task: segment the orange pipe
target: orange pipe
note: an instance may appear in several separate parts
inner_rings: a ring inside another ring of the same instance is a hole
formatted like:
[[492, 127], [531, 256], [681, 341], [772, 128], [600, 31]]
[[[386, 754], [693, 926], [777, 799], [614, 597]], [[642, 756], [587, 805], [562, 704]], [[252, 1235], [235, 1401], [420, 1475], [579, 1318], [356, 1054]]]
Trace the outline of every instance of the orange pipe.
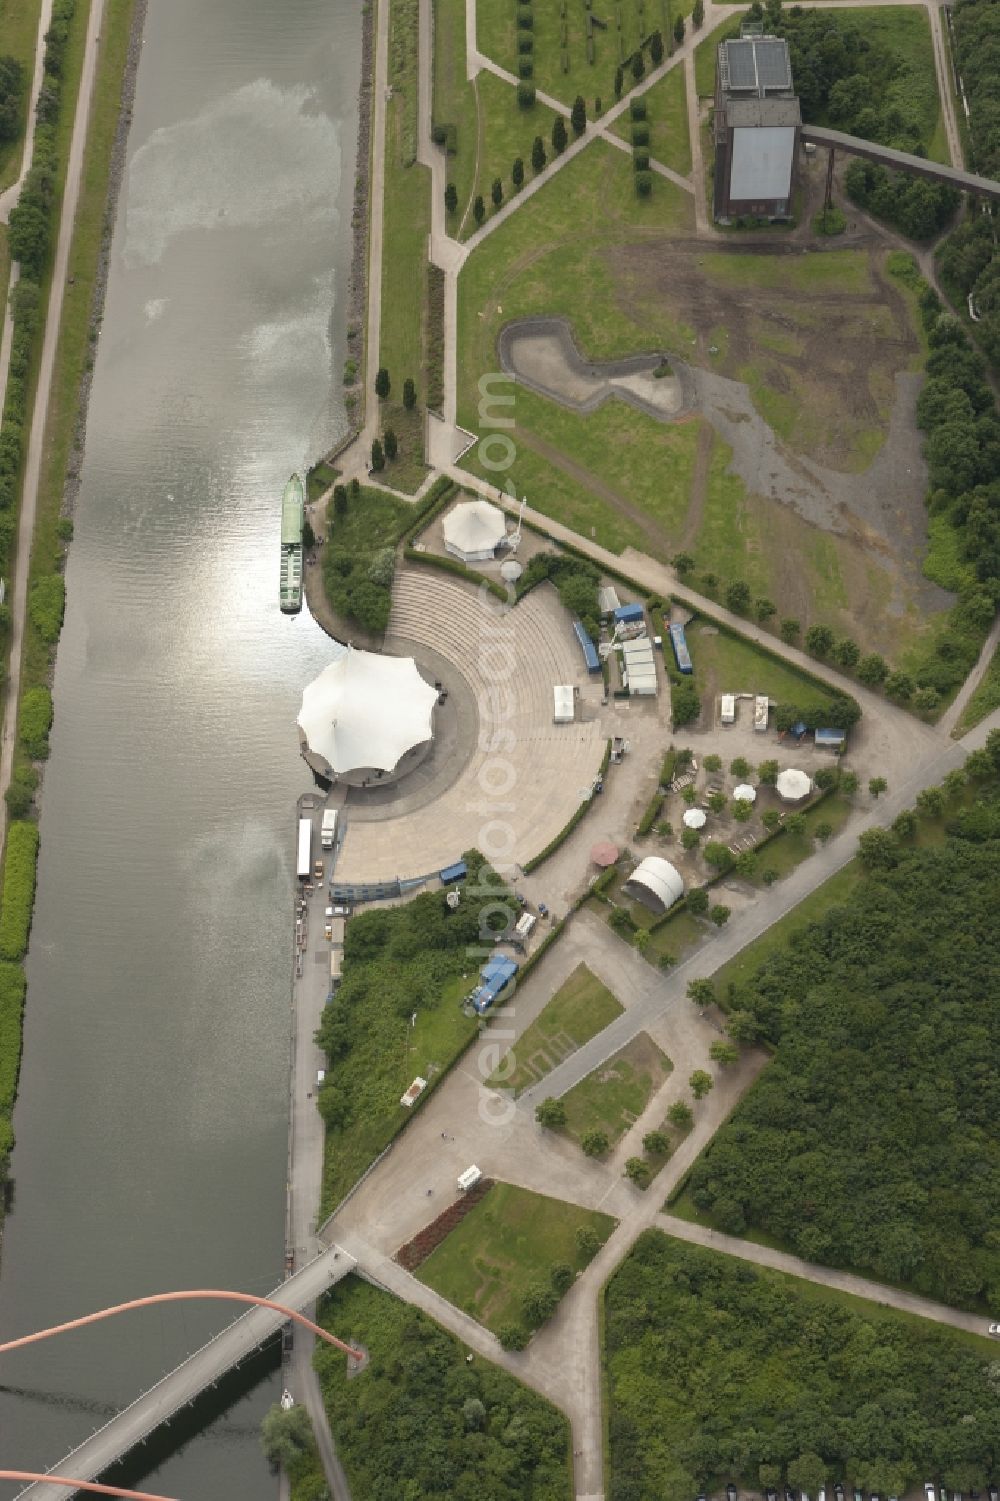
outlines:
[[175, 1499], [151, 1493], [110, 1487], [101, 1484], [43, 1473], [9, 1469], [0, 1469], [0, 1479], [47, 1483], [74, 1488], [93, 1494], [122, 1498], [126, 1501], [175, 1501]]
[[162, 1293], [128, 1301], [46, 1329], [0, 1344], [0, 1354], [67, 1332], [133, 1309], [174, 1301], [195, 1300], [216, 1300], [235, 1301], [268, 1308], [279, 1312], [308, 1329], [320, 1338], [358, 1360], [363, 1359], [363, 1354], [326, 1331], [299, 1312], [273, 1300], [246, 1293], [221, 1290], [194, 1289]]

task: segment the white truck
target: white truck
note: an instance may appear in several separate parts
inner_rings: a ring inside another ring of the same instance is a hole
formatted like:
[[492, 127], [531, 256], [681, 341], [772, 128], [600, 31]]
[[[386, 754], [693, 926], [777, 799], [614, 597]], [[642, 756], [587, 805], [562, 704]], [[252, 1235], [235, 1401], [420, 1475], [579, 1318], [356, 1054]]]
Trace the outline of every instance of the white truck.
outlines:
[[338, 815], [336, 810], [326, 810], [323, 814], [321, 829], [321, 847], [326, 850], [333, 849], [335, 841]]

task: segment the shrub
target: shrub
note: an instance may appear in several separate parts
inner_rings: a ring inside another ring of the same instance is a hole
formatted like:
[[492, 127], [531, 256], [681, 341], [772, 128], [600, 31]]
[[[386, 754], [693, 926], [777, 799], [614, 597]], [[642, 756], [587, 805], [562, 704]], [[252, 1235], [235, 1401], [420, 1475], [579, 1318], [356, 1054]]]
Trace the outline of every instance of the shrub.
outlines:
[[3, 888], [0, 900], [0, 959], [19, 960], [26, 950], [33, 906], [39, 836], [36, 824], [16, 821], [9, 826], [3, 872]]
[[536, 92], [533, 82], [523, 81], [518, 84], [517, 93], [517, 99], [519, 108], [525, 111], [531, 110], [535, 106]]
[[609, 1138], [605, 1132], [597, 1128], [584, 1133], [581, 1139], [581, 1147], [585, 1155], [592, 1157], [600, 1156], [606, 1153], [609, 1147]]
[[631, 135], [633, 146], [648, 146], [650, 138], [650, 132], [648, 124], [641, 121], [633, 125]]
[[61, 574], [47, 574], [39, 577], [31, 584], [29, 592], [28, 611], [31, 622], [44, 642], [52, 645], [58, 640], [63, 620], [65, 605], [65, 584]]
[[39, 685], [26, 690], [22, 696], [19, 711], [19, 737], [25, 752], [34, 760], [45, 759], [49, 753], [49, 733], [52, 722], [53, 712], [51, 692], [47, 686]]
[[519, 56], [530, 55], [533, 51], [533, 39], [530, 33], [528, 34], [521, 34], [518, 38], [517, 48]]

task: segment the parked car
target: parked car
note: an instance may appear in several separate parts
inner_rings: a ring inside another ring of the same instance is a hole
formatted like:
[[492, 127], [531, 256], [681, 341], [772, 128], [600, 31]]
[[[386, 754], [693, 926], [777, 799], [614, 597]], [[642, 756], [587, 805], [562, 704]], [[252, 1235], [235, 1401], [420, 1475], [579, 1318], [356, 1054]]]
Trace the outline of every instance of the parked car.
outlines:
[[864, 1501], [864, 1494], [862, 1490], [856, 1487], [853, 1490], [853, 1501]]
[[817, 1501], [826, 1501], [826, 1497], [827, 1495], [825, 1487], [821, 1487], [818, 1493], [817, 1497]]
[[738, 1493], [735, 1484], [730, 1482], [726, 1487], [726, 1501], [738, 1501]]
[[924, 1489], [925, 1501], [936, 1501], [936, 1489], [934, 1484], [930, 1482], [925, 1482]]
[[777, 1492], [772, 1488], [768, 1487], [765, 1491], [765, 1501], [777, 1501]]
[[844, 1488], [842, 1483], [838, 1482], [834, 1484], [834, 1493], [835, 1501], [844, 1501]]
[[784, 1490], [784, 1501], [798, 1501], [794, 1490], [786, 1486]]
[[1000, 1501], [1000, 1494], [996, 1485], [991, 1481], [988, 1486], [988, 1495], [989, 1501]]
[[988, 1327], [988, 1332], [990, 1336], [996, 1337], [1000, 1337], [1000, 1321], [992, 1321]]

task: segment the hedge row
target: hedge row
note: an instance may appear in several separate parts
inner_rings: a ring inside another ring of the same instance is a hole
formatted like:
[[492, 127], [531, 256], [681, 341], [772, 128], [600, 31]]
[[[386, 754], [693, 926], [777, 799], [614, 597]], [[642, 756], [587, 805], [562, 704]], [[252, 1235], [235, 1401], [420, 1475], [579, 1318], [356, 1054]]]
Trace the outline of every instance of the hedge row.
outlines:
[[455, 482], [447, 476], [440, 476], [431, 487], [422, 501], [414, 509], [414, 516], [400, 535], [399, 542], [409, 544], [418, 533], [427, 527], [452, 499], [458, 488]]
[[15, 820], [9, 826], [4, 864], [2, 896], [0, 896], [0, 960], [19, 960], [26, 951], [32, 916], [39, 837], [39, 831], [35, 824]]
[[16, 1096], [21, 1052], [22, 1018], [26, 986], [26, 978], [22, 967], [15, 963], [1, 963], [0, 968], [0, 1182], [6, 1175], [6, 1162], [13, 1144], [12, 1114]]
[[28, 689], [22, 694], [19, 708], [18, 729], [20, 742], [26, 754], [33, 760], [46, 759], [49, 753], [49, 734], [53, 717], [52, 694], [47, 686], [40, 685]]
[[405, 558], [409, 562], [437, 568], [473, 583], [483, 586], [491, 593], [503, 602], [507, 602], [508, 596], [507, 591], [499, 584], [452, 558], [417, 550], [411, 546], [407, 546], [404, 551]]

